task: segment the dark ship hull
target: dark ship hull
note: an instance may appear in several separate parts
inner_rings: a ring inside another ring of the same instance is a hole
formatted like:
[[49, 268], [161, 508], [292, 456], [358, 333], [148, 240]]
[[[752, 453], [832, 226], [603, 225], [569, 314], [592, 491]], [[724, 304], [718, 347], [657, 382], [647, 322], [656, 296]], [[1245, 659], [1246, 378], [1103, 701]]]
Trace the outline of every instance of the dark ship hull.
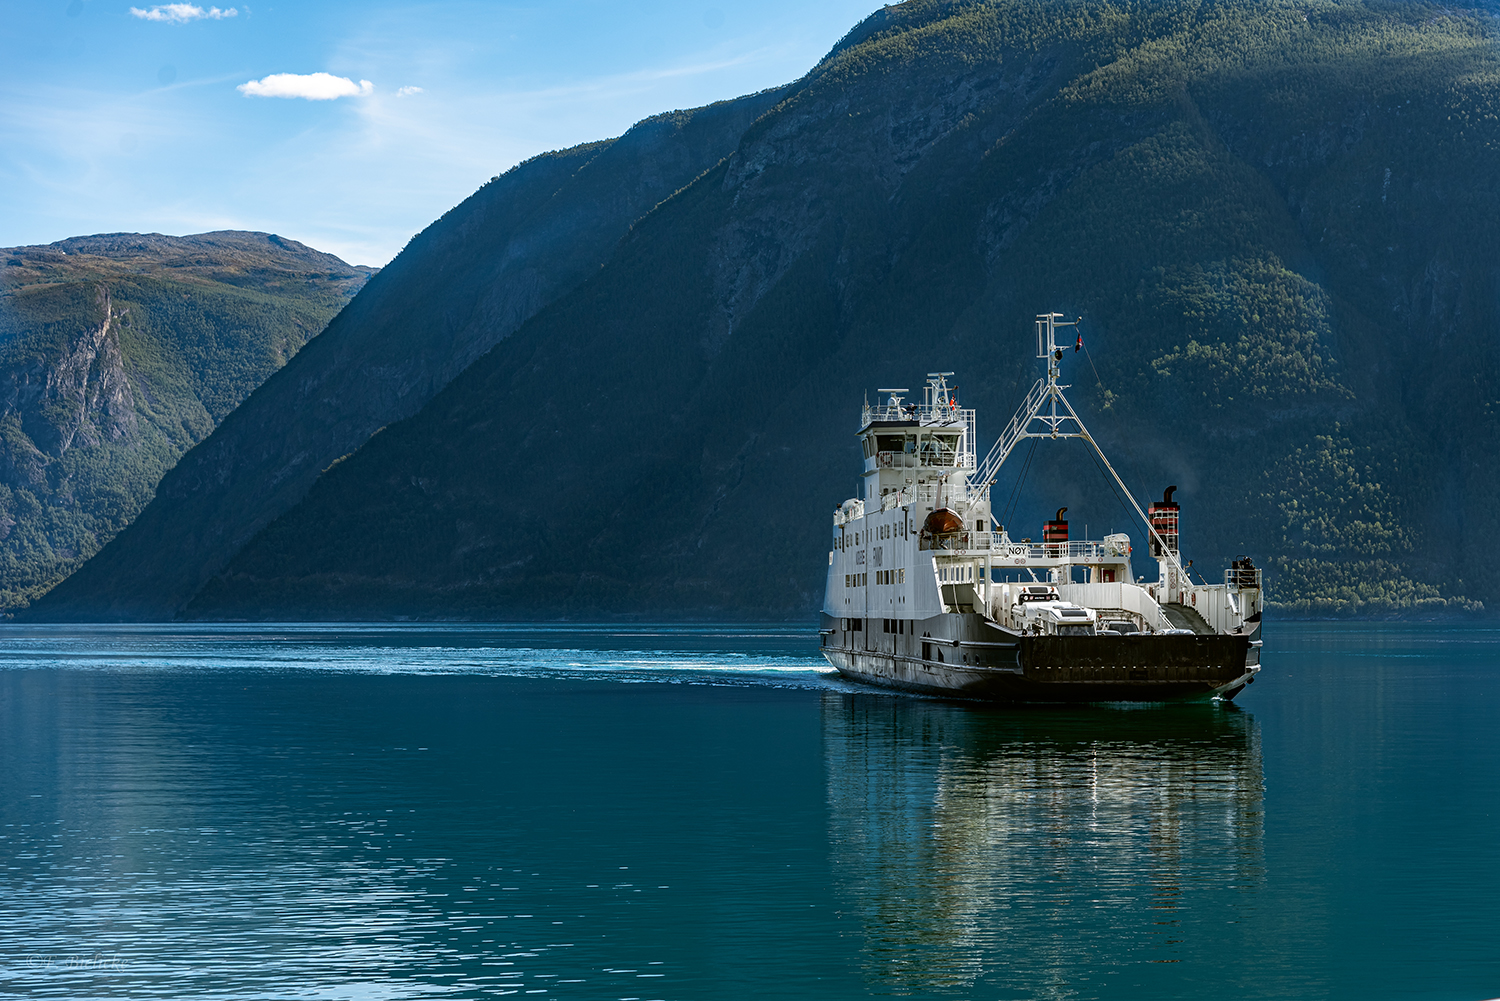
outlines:
[[840, 673], [851, 680], [935, 696], [1001, 702], [1045, 702], [1180, 701], [1235, 697], [1258, 671], [1260, 622], [1244, 633], [1197, 635], [1072, 636], [1026, 635], [1010, 632], [976, 613], [947, 613], [923, 620], [845, 619], [822, 615], [822, 653]]

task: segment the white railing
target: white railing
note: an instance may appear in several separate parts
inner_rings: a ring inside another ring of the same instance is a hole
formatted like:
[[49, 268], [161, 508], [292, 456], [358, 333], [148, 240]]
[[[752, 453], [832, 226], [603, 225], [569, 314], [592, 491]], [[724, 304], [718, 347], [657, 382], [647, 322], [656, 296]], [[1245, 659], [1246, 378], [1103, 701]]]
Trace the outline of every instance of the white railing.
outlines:
[[973, 469], [975, 461], [972, 451], [954, 451], [937, 449], [920, 453], [912, 453], [885, 451], [877, 452], [873, 458], [874, 464], [868, 468], [927, 468], [950, 469]]
[[917, 403], [893, 405], [888, 403], [867, 405], [863, 408], [861, 430], [872, 422], [891, 423], [913, 423], [926, 427], [973, 427], [975, 411], [941, 404], [930, 405]]
[[1228, 587], [1245, 589], [1252, 588], [1261, 589], [1261, 570], [1257, 568], [1243, 569], [1235, 568], [1225, 570], [1225, 583]]
[[994, 558], [1018, 561], [1013, 565], [1023, 565], [1027, 563], [1046, 564], [1062, 561], [1116, 560], [1126, 558], [1127, 552], [1118, 543], [1080, 540], [1063, 543], [1028, 543], [1009, 540], [1002, 533], [965, 531], [932, 537], [924, 542], [924, 549], [961, 551], [989, 551]]

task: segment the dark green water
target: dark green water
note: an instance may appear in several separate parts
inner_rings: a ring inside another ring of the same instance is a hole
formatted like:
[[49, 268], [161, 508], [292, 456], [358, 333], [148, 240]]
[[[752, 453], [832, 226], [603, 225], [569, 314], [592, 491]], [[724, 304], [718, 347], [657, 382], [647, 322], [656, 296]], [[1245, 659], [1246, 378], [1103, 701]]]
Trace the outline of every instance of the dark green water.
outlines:
[[81, 998], [380, 998], [501, 996], [604, 999], [949, 997], [966, 998], [1489, 998], [1500, 994], [1500, 742], [1496, 736], [1500, 632], [1478, 627], [1270, 624], [1263, 676], [1234, 706], [998, 710], [861, 691], [824, 675], [811, 632], [781, 629], [591, 629], [315, 627], [0, 630], [0, 996]]

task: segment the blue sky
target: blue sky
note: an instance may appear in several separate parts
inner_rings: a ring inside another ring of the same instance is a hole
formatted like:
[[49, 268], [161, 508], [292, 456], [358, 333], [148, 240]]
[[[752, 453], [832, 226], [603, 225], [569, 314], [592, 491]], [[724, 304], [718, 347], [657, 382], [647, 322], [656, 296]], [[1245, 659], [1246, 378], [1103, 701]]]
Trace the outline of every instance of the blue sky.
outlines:
[[634, 122], [660, 111], [698, 106], [796, 79], [877, 5], [873, 0], [722, 2], [556, 0], [544, 3], [285, 2], [158, 5], [127, 0], [4, 0], [6, 30], [0, 34], [0, 246], [46, 243], [69, 236], [118, 231], [189, 233], [231, 228], [276, 232], [357, 263], [384, 264], [417, 232], [492, 176], [536, 153], [620, 134]]

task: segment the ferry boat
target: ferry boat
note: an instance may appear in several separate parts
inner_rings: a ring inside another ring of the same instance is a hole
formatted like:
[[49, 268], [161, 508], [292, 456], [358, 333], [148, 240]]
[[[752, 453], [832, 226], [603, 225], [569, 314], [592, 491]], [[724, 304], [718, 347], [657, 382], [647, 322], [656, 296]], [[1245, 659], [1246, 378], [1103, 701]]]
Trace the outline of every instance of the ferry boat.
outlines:
[[[820, 633], [823, 654], [842, 675], [861, 682], [942, 696], [1016, 702], [1168, 701], [1234, 697], [1253, 681], [1259, 669], [1263, 597], [1260, 571], [1247, 556], [1234, 560], [1221, 582], [1193, 581], [1178, 552], [1180, 506], [1171, 487], [1144, 512], [1063, 394], [1058, 329], [1077, 325], [1052, 312], [1037, 317], [1037, 356], [1047, 367], [983, 461], [976, 462], [975, 412], [960, 406], [948, 372], [929, 373], [921, 402], [907, 402], [906, 389], [881, 389], [877, 403], [863, 408], [858, 432], [865, 460], [859, 495], [835, 509]], [[1041, 540], [1017, 539], [994, 521], [990, 492], [1006, 459], [1027, 439], [1082, 439], [1096, 455], [1143, 525], [1159, 576], [1152, 582], [1134, 578], [1129, 534], [1110, 534], [1097, 541], [1071, 539], [1065, 508], [1043, 526]]]

